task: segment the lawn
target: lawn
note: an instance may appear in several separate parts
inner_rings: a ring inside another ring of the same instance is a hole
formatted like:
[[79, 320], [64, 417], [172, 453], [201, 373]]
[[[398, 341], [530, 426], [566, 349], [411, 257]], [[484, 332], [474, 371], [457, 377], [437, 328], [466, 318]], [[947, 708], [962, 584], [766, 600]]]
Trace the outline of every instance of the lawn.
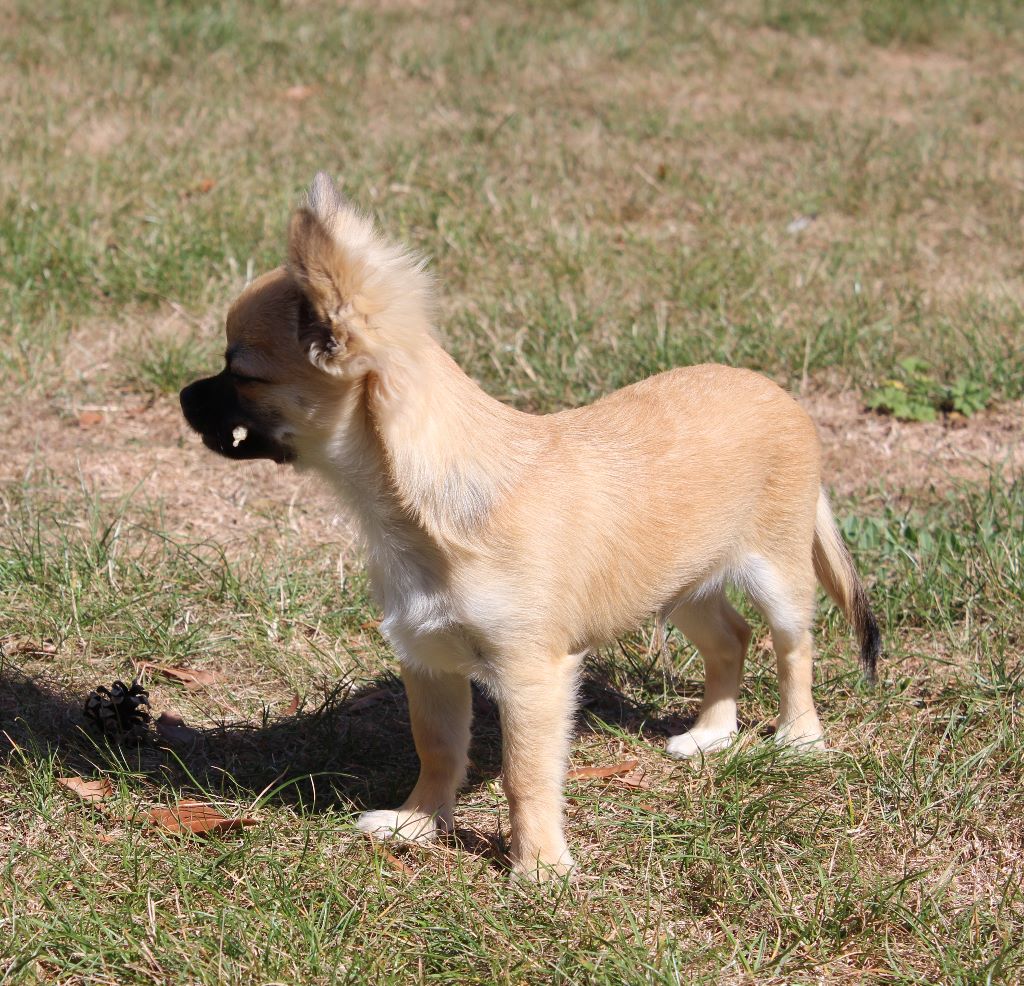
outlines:
[[[710, 6], [687, 2], [227, 2], [7, 0], [0, 5], [0, 816], [0, 983], [962, 983], [1019, 982], [1024, 973], [1024, 7], [1009, 0], [728, 0]], [[784, 754], [769, 739], [777, 695], [772, 652], [758, 623], [744, 681], [741, 741], [698, 764], [668, 760], [663, 744], [694, 717], [701, 692], [702, 664], [685, 638], [652, 625], [588, 658], [572, 766], [622, 769], [569, 781], [568, 831], [581, 871], [573, 883], [539, 888], [509, 878], [497, 711], [484, 693], [476, 694], [473, 763], [452, 839], [429, 848], [370, 843], [352, 825], [360, 809], [397, 805], [415, 778], [416, 762], [397, 665], [379, 633], [353, 529], [325, 490], [287, 468], [214, 459], [179, 419], [177, 388], [221, 363], [226, 306], [250, 276], [283, 261], [287, 216], [317, 169], [333, 173], [347, 196], [427, 257], [439, 283], [438, 327], [453, 355], [495, 397], [537, 413], [573, 406], [669, 366], [712, 360], [761, 370], [794, 392], [819, 424], [836, 512], [885, 629], [877, 689], [860, 681], [851, 633], [830, 605], [820, 607], [816, 695], [830, 750], [818, 756]], [[81, 712], [91, 690], [138, 677], [149, 691], [154, 720], [139, 743], [105, 743]], [[251, 824], [196, 837], [153, 824], [153, 812], [196, 800]], [[105, 799], [85, 802], [57, 779], [109, 780]]]

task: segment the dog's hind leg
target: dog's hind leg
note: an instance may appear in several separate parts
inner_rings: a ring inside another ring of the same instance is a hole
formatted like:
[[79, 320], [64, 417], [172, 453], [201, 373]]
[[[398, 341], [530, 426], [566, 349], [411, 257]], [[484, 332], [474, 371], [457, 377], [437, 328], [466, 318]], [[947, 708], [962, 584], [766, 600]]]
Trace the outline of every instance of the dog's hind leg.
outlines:
[[420, 761], [419, 779], [405, 803], [397, 810], [367, 811], [357, 821], [358, 828], [377, 837], [391, 837], [418, 842], [431, 841], [441, 832], [452, 831], [455, 796], [465, 777], [468, 754], [472, 708], [470, 682], [460, 674], [424, 672], [412, 666], [404, 666], [402, 675], [405, 686], [414, 741]]
[[746, 561], [743, 581], [752, 601], [769, 625], [777, 664], [780, 704], [776, 741], [795, 747], [823, 747], [823, 731], [815, 709], [812, 692], [813, 640], [811, 629], [815, 606], [816, 583], [808, 549], [806, 562], [782, 558], [772, 561], [754, 555]]
[[711, 752], [727, 746], [737, 732], [737, 704], [745, 656], [751, 635], [750, 627], [721, 592], [709, 598], [680, 602], [669, 615], [669, 619], [698, 649], [705, 664], [705, 689], [701, 708], [696, 721], [689, 731], [670, 738], [666, 750], [672, 757], [685, 758]]

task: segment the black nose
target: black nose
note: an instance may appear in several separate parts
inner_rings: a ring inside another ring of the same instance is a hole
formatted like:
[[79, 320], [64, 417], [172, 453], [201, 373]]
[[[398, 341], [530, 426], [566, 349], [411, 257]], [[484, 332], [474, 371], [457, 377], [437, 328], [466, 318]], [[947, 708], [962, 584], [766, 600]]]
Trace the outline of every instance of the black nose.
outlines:
[[238, 405], [234, 390], [225, 378], [225, 373], [198, 380], [183, 388], [179, 395], [179, 399], [183, 414], [189, 425], [200, 434], [211, 432], [222, 426], [224, 421], [238, 412]]
[[[264, 416], [262, 421], [253, 420], [252, 415], [242, 410], [234, 385], [225, 371], [216, 376], [198, 380], [182, 389], [178, 398], [187, 423], [201, 436], [206, 447], [224, 456], [235, 460], [265, 458], [281, 463], [294, 462], [295, 451], [271, 436], [268, 431], [273, 423]], [[236, 437], [239, 427], [243, 433]]]

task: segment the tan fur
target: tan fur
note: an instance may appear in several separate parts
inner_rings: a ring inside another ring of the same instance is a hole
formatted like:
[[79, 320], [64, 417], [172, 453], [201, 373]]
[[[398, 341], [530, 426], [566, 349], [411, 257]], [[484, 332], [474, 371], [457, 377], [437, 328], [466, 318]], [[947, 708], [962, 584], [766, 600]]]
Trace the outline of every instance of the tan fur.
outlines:
[[668, 743], [675, 756], [697, 755], [727, 744], [736, 730], [736, 704], [750, 629], [723, 594], [728, 583], [742, 585], [769, 623], [779, 664], [780, 738], [795, 744], [820, 744], [822, 734], [811, 696], [812, 622], [815, 605], [815, 570], [848, 614], [861, 589], [820, 490], [820, 445], [812, 421], [782, 389], [755, 372], [710, 365], [678, 368], [617, 391], [591, 405], [546, 416], [527, 415], [493, 400], [463, 373], [433, 337], [429, 282], [420, 263], [387, 243], [318, 175], [307, 205], [296, 213], [289, 232], [289, 265], [263, 276], [244, 291], [227, 318], [233, 370], [266, 382], [238, 384], [238, 393], [253, 421], [273, 421], [274, 437], [295, 450], [297, 464], [325, 475], [352, 510], [365, 536], [370, 577], [384, 616], [382, 627], [402, 663], [422, 772], [416, 787], [400, 810], [366, 813], [359, 824], [368, 831], [423, 840], [451, 825], [454, 797], [464, 775], [469, 735], [471, 677], [493, 692], [500, 704], [504, 738], [503, 781], [510, 805], [514, 867], [533, 876], [565, 872], [573, 865], [562, 831], [562, 793], [580, 657], [656, 614], [668, 615], [697, 646], [706, 663], [706, 695], [694, 728]]

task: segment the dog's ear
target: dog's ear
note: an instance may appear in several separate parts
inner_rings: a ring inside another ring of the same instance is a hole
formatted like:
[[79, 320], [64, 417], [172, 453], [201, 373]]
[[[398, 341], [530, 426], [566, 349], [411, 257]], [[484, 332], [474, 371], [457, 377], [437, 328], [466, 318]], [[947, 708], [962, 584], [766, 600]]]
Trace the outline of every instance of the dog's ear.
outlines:
[[300, 290], [298, 305], [296, 337], [301, 348], [305, 352], [312, 363], [326, 372], [341, 376], [344, 366], [344, 361], [349, 349], [348, 338], [344, 336], [339, 337], [338, 329], [317, 312], [306, 293]]
[[307, 203], [295, 211], [290, 223], [288, 252], [290, 271], [320, 317], [327, 319], [343, 305], [346, 258], [343, 249], [334, 234], [337, 218], [344, 207], [335, 185], [327, 175], [321, 172], [317, 174], [307, 196]]
[[367, 303], [359, 294], [359, 284], [365, 277], [366, 258], [358, 248], [372, 237], [372, 225], [344, 202], [332, 180], [322, 172], [317, 174], [309, 190], [306, 203], [293, 214], [289, 228], [288, 241], [289, 269], [301, 292], [298, 323], [299, 339], [315, 364], [330, 372], [341, 372], [343, 359], [354, 357], [354, 334], [366, 328]]
[[386, 375], [386, 363], [414, 354], [431, 334], [432, 289], [424, 262], [397, 245], [389, 243], [378, 232], [373, 223], [344, 201], [330, 178], [322, 172], [316, 176], [308, 192], [307, 202], [293, 214], [289, 230], [288, 268], [304, 299], [299, 312], [299, 336], [314, 363], [328, 372], [349, 376], [373, 368]]

